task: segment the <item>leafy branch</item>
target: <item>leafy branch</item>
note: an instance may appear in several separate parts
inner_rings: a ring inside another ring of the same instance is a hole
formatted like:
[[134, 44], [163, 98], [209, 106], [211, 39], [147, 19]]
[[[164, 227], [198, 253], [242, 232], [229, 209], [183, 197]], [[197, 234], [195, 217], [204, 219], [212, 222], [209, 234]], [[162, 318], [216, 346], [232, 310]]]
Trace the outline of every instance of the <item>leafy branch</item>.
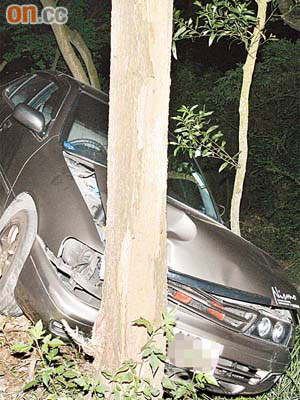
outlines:
[[226, 141], [222, 140], [223, 134], [219, 129], [218, 125], [210, 125], [210, 121], [208, 117], [213, 114], [213, 111], [206, 111], [204, 107], [202, 110], [196, 111], [198, 105], [191, 106], [193, 107], [183, 106], [177, 111], [181, 114], [172, 118], [177, 121], [175, 132], [174, 130], [177, 141], [169, 143], [175, 146], [174, 155], [175, 157], [179, 150], [188, 154], [190, 158], [195, 158], [199, 157], [214, 158], [223, 161], [219, 169], [219, 173], [229, 165], [235, 168], [239, 168], [236, 159], [239, 155], [230, 156], [225, 149]]
[[201, 37], [209, 37], [209, 47], [215, 40], [219, 41], [223, 36], [245, 44], [246, 49], [248, 50], [253, 33], [253, 28], [257, 25], [258, 21], [254, 11], [250, 8], [251, 1], [242, 2], [238, 0], [214, 0], [210, 3], [204, 5], [199, 1], [193, 2], [198, 8], [195, 19], [184, 20], [181, 10], [175, 10], [174, 17], [173, 56], [177, 59], [176, 50], [176, 41], [184, 39], [193, 39]]

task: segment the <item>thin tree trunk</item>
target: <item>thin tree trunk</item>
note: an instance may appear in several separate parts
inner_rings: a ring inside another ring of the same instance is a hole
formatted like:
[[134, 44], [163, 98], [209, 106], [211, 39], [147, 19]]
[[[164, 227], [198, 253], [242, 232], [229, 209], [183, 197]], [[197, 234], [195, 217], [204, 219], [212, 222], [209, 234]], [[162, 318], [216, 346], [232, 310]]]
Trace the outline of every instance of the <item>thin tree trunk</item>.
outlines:
[[240, 207], [246, 170], [248, 151], [248, 138], [249, 106], [249, 97], [253, 74], [255, 68], [256, 60], [261, 34], [265, 26], [267, 5], [267, 0], [257, 0], [258, 8], [257, 15], [258, 19], [258, 23], [254, 30], [247, 56], [246, 61], [243, 67], [243, 78], [240, 98], [239, 113], [240, 117], [239, 126], [239, 152], [240, 152], [238, 161], [239, 167], [236, 172], [233, 192], [231, 204], [231, 230], [240, 236], [240, 227], [239, 223], [240, 213]]
[[5, 59], [0, 65], [0, 74], [2, 72], [8, 63]]
[[106, 267], [104, 285], [104, 295], [98, 317], [95, 325], [93, 342], [98, 344], [94, 365], [97, 370], [104, 369], [115, 370], [124, 360], [131, 359], [139, 360], [141, 347], [146, 343], [146, 332], [144, 328], [132, 326], [132, 321], [142, 316], [152, 322], [156, 327], [160, 325], [162, 312], [166, 305], [166, 194], [167, 170], [168, 114], [172, 24], [172, 0], [165, 0], [157, 6], [157, 0], [112, 0], [111, 68], [110, 105], [108, 155], [108, 209], [106, 255]]
[[[84, 83], [91, 85], [97, 88], [100, 88], [100, 82], [94, 65], [92, 59], [91, 54], [80, 35], [77, 31], [72, 31], [67, 25], [53, 24], [51, 26], [61, 53], [73, 76]], [[57, 3], [53, 0], [40, 0], [43, 7], [55, 7]], [[90, 80], [89, 79], [81, 63], [74, 50], [72, 44], [74, 46], [81, 56], [85, 64]]]
[[100, 83], [97, 71], [92, 59], [92, 56], [90, 51], [86, 45], [79, 32], [75, 30], [71, 31], [70, 29], [66, 27], [69, 31], [69, 37], [71, 42], [78, 51], [82, 58], [85, 64], [88, 74], [91, 85], [99, 89], [100, 89]]

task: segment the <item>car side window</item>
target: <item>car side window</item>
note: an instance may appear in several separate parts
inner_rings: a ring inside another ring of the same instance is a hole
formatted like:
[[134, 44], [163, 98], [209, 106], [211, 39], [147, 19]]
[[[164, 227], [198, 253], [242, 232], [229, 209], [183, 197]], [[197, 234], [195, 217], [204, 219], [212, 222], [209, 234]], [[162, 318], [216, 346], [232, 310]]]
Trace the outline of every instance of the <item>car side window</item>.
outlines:
[[5, 95], [9, 98], [19, 89], [28, 81], [32, 79], [32, 76], [28, 77], [28, 76], [14, 80], [5, 90]]
[[10, 100], [15, 106], [22, 103], [26, 103], [31, 99], [46, 86], [49, 82], [48, 80], [40, 76], [36, 76], [31, 79], [23, 84], [15, 90], [11, 89], [11, 93], [12, 93], [9, 97]]
[[55, 117], [58, 107], [62, 100], [62, 94], [57, 85], [52, 81], [47, 87], [29, 102], [29, 105], [44, 115], [46, 128], [47, 128], [52, 119]]
[[65, 129], [68, 132], [64, 139], [64, 146], [67, 150], [78, 154], [106, 166], [107, 160], [107, 142], [108, 120], [108, 105], [87, 94], [81, 94], [73, 114], [71, 120]]

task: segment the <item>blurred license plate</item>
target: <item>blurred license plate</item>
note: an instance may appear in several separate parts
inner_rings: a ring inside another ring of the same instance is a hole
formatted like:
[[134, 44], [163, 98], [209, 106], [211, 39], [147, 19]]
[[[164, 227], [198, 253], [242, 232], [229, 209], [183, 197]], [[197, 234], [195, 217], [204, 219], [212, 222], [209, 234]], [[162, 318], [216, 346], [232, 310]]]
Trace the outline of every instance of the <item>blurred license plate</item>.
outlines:
[[213, 373], [217, 365], [221, 353], [223, 349], [223, 345], [204, 338], [199, 337], [177, 329], [175, 332], [175, 336], [173, 342], [168, 347], [168, 356], [171, 363], [177, 367], [182, 368], [191, 368], [204, 373]]

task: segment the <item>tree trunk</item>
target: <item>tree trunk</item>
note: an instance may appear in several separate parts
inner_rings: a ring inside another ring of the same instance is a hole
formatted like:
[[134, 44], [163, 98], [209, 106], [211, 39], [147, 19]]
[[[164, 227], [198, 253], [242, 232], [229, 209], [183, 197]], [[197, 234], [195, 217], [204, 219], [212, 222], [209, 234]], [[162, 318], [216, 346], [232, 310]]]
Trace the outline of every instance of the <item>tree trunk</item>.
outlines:
[[233, 192], [231, 204], [231, 230], [240, 236], [240, 227], [239, 223], [240, 211], [240, 207], [246, 170], [248, 151], [248, 139], [247, 137], [248, 133], [249, 111], [249, 97], [253, 74], [254, 72], [261, 33], [265, 27], [267, 4], [268, 0], [257, 0], [258, 8], [257, 15], [258, 19], [258, 23], [254, 30], [247, 56], [246, 61], [243, 67], [243, 77], [239, 108], [240, 121], [239, 122], [239, 152], [240, 152], [238, 161], [239, 167], [236, 172]]
[[[67, 25], [53, 24], [51, 26], [55, 36], [57, 43], [66, 63], [74, 77], [86, 84], [92, 85], [97, 88], [100, 88], [100, 83], [94, 63], [93, 63], [91, 54], [80, 35], [77, 31], [72, 31]], [[55, 9], [56, 4], [55, 0], [40, 0], [43, 7], [54, 7]], [[80, 60], [72, 47], [74, 46], [81, 56], [88, 72], [88, 77], [82, 65]]]
[[166, 194], [167, 170], [168, 114], [172, 24], [172, 0], [165, 0], [157, 6], [157, 0], [112, 0], [111, 68], [108, 161], [108, 201], [106, 263], [103, 298], [100, 311], [94, 327], [93, 342], [98, 345], [94, 365], [98, 371], [105, 368], [114, 371], [124, 360], [131, 359], [140, 360], [140, 349], [146, 343], [146, 329], [132, 326], [132, 321], [143, 316], [156, 326], [160, 326], [162, 312], [166, 305]]

